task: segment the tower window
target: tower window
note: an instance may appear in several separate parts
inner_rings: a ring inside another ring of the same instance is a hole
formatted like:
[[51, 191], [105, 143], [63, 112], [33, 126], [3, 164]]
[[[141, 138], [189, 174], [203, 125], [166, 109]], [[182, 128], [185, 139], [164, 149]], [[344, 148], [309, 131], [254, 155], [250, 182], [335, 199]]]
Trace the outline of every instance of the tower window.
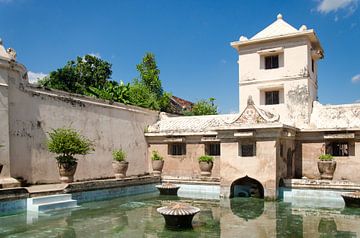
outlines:
[[273, 55], [271, 56], [266, 56], [265, 59], [265, 69], [270, 69], [279, 68], [279, 55]]
[[313, 58], [311, 63], [313, 64], [311, 64], [312, 72], [314, 72], [314, 66], [315, 68], [314, 62]]
[[279, 104], [279, 91], [267, 91], [269, 92], [265, 92], [265, 105], [270, 105]]

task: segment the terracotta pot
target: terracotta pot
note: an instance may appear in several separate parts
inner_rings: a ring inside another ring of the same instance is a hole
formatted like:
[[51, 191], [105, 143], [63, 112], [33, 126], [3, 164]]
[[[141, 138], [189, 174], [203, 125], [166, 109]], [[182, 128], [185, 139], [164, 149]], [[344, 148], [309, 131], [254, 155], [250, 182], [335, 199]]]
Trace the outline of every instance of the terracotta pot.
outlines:
[[323, 179], [327, 179], [331, 180], [333, 179], [333, 175], [335, 171], [336, 167], [336, 161], [332, 160], [333, 161], [318, 161], [318, 169], [320, 173], [320, 178]]
[[211, 171], [213, 167], [213, 162], [207, 162], [201, 161], [200, 160], [199, 165], [201, 172], [200, 174], [203, 176], [209, 176], [211, 175]]
[[125, 161], [113, 161], [112, 164], [113, 170], [117, 179], [126, 177], [126, 173], [128, 169], [128, 166], [129, 162]]
[[153, 172], [154, 175], [160, 175], [162, 171], [164, 163], [164, 160], [152, 160], [152, 164]]
[[75, 164], [63, 163], [58, 163], [59, 172], [60, 176], [60, 179], [62, 183], [69, 183], [73, 182], [74, 178], [74, 175], [76, 171], [77, 165], [77, 161]]
[[1, 172], [3, 168], [3, 164], [0, 164], [0, 175], [1, 173]]

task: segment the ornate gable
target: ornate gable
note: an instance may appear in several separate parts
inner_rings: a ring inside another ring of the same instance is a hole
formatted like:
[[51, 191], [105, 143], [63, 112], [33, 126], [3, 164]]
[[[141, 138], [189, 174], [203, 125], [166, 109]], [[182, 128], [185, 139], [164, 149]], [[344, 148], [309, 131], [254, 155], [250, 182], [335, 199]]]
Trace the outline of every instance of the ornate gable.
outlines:
[[275, 122], [279, 121], [279, 116], [263, 110], [256, 107], [253, 101], [251, 96], [250, 95], [247, 102], [247, 106], [241, 114], [232, 124], [255, 124], [264, 123]]

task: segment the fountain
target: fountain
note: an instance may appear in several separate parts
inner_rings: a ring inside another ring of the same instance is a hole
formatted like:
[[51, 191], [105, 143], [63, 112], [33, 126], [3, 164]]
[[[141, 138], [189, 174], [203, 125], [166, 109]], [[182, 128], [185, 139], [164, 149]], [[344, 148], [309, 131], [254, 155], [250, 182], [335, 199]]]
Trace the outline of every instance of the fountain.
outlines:
[[160, 191], [160, 195], [177, 195], [177, 192], [180, 187], [180, 186], [172, 184], [173, 183], [165, 183], [161, 185], [156, 185], [156, 188]]
[[341, 194], [342, 197], [345, 203], [345, 206], [348, 207], [359, 207], [360, 209], [360, 191], [355, 191], [357, 192], [353, 192]]
[[171, 229], [192, 228], [192, 220], [195, 214], [196, 214], [201, 211], [200, 210], [199, 208], [195, 207], [182, 203], [176, 203], [171, 205], [158, 208], [157, 210], [160, 214], [164, 216], [166, 227]]

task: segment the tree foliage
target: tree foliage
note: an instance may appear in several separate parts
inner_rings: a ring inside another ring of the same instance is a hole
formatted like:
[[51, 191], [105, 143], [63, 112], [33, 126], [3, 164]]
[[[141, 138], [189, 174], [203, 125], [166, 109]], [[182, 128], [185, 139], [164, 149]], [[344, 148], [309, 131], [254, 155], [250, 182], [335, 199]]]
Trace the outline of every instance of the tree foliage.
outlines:
[[118, 102], [126, 104], [130, 104], [130, 84], [125, 84], [121, 81], [119, 85], [116, 81], [107, 81], [101, 89], [91, 86], [88, 88], [87, 95], [94, 96], [103, 99], [108, 100], [111, 102]]
[[75, 60], [68, 61], [64, 67], [50, 73], [49, 76], [39, 81], [40, 86], [42, 86], [74, 93], [91, 96], [107, 100], [111, 102], [118, 102], [126, 104], [130, 104], [155, 110], [170, 111], [170, 103], [171, 93], [164, 92], [160, 79], [160, 71], [157, 65], [154, 54], [150, 53], [146, 53], [141, 62], [135, 67], [139, 73], [138, 79], [133, 80], [133, 84], [125, 84], [122, 82], [118, 83], [115, 81], [109, 81], [112, 73], [111, 64], [94, 56], [86, 55], [83, 57], [79, 57]]
[[215, 98], [210, 98], [207, 100], [201, 100], [195, 103], [190, 111], [186, 111], [185, 110], [184, 115], [190, 116], [205, 115], [214, 115], [218, 114], [217, 109], [217, 107], [214, 102], [215, 100]]
[[69, 128], [57, 128], [48, 133], [49, 134], [49, 138], [47, 142], [48, 151], [58, 154], [56, 158], [59, 163], [68, 163], [72, 164], [76, 163], [76, 159], [74, 156], [78, 154], [85, 155], [94, 150], [94, 146], [92, 141], [81, 135], [73, 129]]
[[139, 80], [144, 86], [148, 88], [151, 93], [155, 94], [157, 98], [161, 98], [163, 94], [163, 90], [161, 82], [159, 77], [160, 73], [160, 71], [157, 66], [154, 54], [147, 52], [143, 58], [141, 63], [136, 66], [137, 69], [140, 75], [140, 80]]
[[64, 67], [52, 72], [48, 76], [38, 82], [42, 86], [74, 93], [82, 94], [86, 94], [90, 86], [95, 88], [102, 89], [107, 82], [110, 77], [112, 73], [111, 68], [111, 64], [94, 56], [90, 55], [86, 55], [83, 57], [79, 57], [75, 60], [68, 61]]

